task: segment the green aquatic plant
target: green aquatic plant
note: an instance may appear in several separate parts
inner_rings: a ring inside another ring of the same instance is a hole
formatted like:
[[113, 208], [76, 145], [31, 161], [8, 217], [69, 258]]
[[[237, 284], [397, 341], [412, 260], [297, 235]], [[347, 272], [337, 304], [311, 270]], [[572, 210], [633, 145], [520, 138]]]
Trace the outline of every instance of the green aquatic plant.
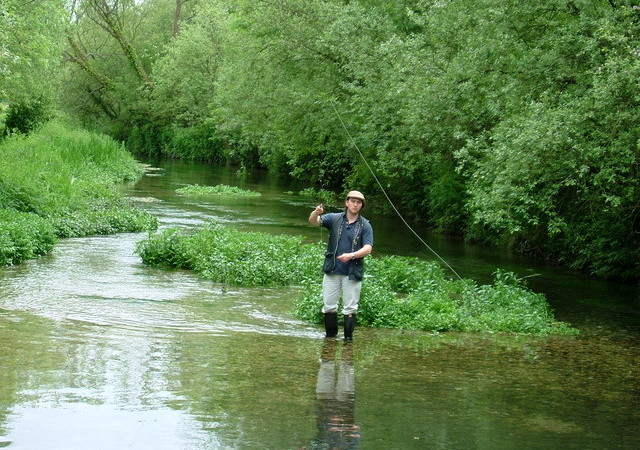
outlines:
[[[442, 269], [437, 263], [410, 257], [384, 256], [369, 259], [368, 274], [363, 285], [358, 318], [359, 323], [370, 326], [429, 331], [495, 332], [574, 335], [579, 332], [568, 324], [556, 320], [545, 296], [532, 291], [513, 273], [496, 270], [494, 283], [490, 285], [479, 285], [471, 279], [455, 280], [446, 278]], [[320, 310], [322, 303], [321, 286], [317, 283], [309, 283], [304, 286], [304, 295], [296, 302], [295, 309], [298, 316], [316, 323], [321, 323], [322, 317]]]
[[176, 193], [191, 196], [232, 196], [255, 197], [261, 196], [260, 192], [242, 189], [235, 186], [230, 186], [222, 184], [213, 186], [203, 186], [196, 184], [189, 185], [176, 189]]
[[[538, 334], [574, 334], [578, 331], [563, 322], [556, 321], [544, 295], [531, 291], [516, 275], [509, 272], [497, 271], [492, 285], [479, 285], [472, 280], [454, 280], [447, 278], [441, 266], [434, 262], [416, 258], [395, 256], [382, 256], [367, 258], [367, 269], [358, 316], [359, 323], [370, 326], [432, 331], [508, 332]], [[320, 262], [323, 254], [324, 245], [303, 243], [302, 237], [240, 231], [212, 223], [202, 229], [189, 231], [173, 228], [153, 234], [138, 243], [136, 251], [145, 264], [161, 267], [193, 270], [208, 280], [239, 286], [301, 286], [300, 295], [295, 301], [294, 311], [297, 316], [315, 323], [322, 322], [321, 307], [322, 303]]]
[[304, 279], [316, 275], [318, 256], [320, 246], [304, 244], [301, 237], [286, 235], [272, 235], [265, 233], [239, 231], [213, 223], [202, 229], [194, 231], [184, 231], [174, 227], [155, 234], [138, 243], [136, 251], [141, 257], [144, 263], [154, 266], [195, 270], [206, 279], [238, 286], [288, 286], [298, 284]]

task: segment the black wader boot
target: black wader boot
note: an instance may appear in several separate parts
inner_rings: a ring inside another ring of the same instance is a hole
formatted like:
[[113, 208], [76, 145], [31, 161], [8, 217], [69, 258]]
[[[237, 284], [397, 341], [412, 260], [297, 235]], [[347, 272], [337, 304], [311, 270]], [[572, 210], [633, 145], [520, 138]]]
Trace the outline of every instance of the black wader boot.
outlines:
[[355, 328], [356, 322], [356, 314], [352, 312], [352, 314], [344, 316], [344, 340], [349, 341], [353, 340], [353, 332]]
[[328, 338], [336, 337], [338, 332], [338, 319], [337, 312], [328, 312], [324, 314], [324, 322], [325, 326], [326, 336]]

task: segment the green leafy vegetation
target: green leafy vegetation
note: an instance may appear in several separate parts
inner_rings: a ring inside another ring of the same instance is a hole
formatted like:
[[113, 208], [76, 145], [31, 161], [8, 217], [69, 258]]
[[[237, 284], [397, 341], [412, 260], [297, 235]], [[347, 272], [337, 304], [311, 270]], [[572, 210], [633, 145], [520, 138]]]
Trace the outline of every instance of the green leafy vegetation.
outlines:
[[[52, 115], [56, 107], [55, 102], [62, 72], [59, 66], [63, 53], [66, 21], [65, 0], [42, 0], [35, 2], [26, 2], [22, 0], [3, 0], [0, 4], [0, 79], [0, 135], [6, 135], [14, 132], [27, 133], [35, 129]], [[6, 107], [6, 115], [2, 114]]]
[[[364, 325], [415, 330], [438, 331], [493, 332], [576, 335], [578, 331], [566, 323], [556, 321], [544, 295], [531, 291], [513, 273], [497, 271], [493, 285], [479, 285], [470, 279], [450, 280], [445, 277], [440, 266], [434, 262], [398, 256], [385, 256], [369, 259], [358, 315], [358, 322]], [[320, 282], [305, 284], [303, 291], [307, 294], [296, 303], [296, 311], [299, 316], [316, 323], [322, 323], [322, 299]]]
[[203, 186], [196, 184], [186, 186], [176, 189], [177, 193], [189, 196], [232, 196], [253, 197], [257, 197], [261, 196], [261, 193], [256, 191], [247, 190], [234, 186], [223, 185], [207, 186]]
[[[312, 189], [339, 192], [354, 186], [367, 193], [370, 206], [390, 209], [368, 167], [372, 168], [399, 210], [441, 232], [464, 236], [467, 240], [506, 247], [528, 256], [559, 263], [599, 277], [635, 281], [640, 278], [640, 100], [637, 83], [640, 78], [640, 9], [631, 1], [548, 0], [540, 3], [509, 0], [315, 0], [248, 0], [132, 1], [84, 0], [80, 2], [5, 0], [0, 17], [0, 117], [7, 132], [29, 132], [53, 113], [56, 106], [77, 123], [110, 134], [136, 154], [201, 159], [244, 168], [265, 167], [274, 174], [304, 180]], [[354, 141], [369, 164], [354, 150]]]
[[264, 233], [238, 231], [216, 224], [211, 224], [198, 232], [189, 232], [174, 228], [161, 231], [138, 244], [137, 251], [144, 263], [154, 266], [194, 270], [206, 279], [237, 286], [286, 286], [298, 284], [302, 280], [317, 271], [317, 255], [320, 247], [303, 244], [301, 236], [271, 235]]
[[22, 261], [49, 252], [58, 237], [65, 237], [147, 230], [157, 227], [156, 219], [134, 207], [116, 189], [117, 183], [134, 180], [141, 175], [142, 169], [122, 146], [106, 136], [70, 129], [58, 123], [49, 123], [27, 137], [20, 135], [11, 136], [0, 143], [0, 265], [16, 264]]
[[[436, 263], [409, 257], [385, 256], [367, 259], [367, 271], [358, 318], [360, 324], [372, 326], [435, 331], [475, 331], [570, 335], [578, 332], [567, 324], [556, 321], [544, 295], [532, 292], [512, 273], [496, 271], [494, 285], [478, 285], [471, 280], [450, 280]], [[174, 228], [161, 231], [138, 243], [137, 251], [145, 264], [161, 267], [193, 270], [206, 279], [238, 286], [302, 286], [300, 298], [296, 301], [295, 310], [300, 317], [315, 323], [322, 322], [321, 307], [322, 303], [320, 263], [323, 255], [324, 245], [303, 243], [301, 237], [241, 231], [215, 224], [211, 224], [200, 230], [184, 231]]]
[[329, 191], [325, 189], [315, 189], [310, 187], [302, 190], [297, 194], [301, 197], [311, 199], [321, 202], [326, 205], [337, 203], [339, 202], [338, 198], [335, 193]]
[[28, 259], [48, 253], [53, 247], [57, 239], [54, 228], [50, 222], [32, 213], [18, 211], [11, 209], [0, 209], [0, 267], [18, 264]]

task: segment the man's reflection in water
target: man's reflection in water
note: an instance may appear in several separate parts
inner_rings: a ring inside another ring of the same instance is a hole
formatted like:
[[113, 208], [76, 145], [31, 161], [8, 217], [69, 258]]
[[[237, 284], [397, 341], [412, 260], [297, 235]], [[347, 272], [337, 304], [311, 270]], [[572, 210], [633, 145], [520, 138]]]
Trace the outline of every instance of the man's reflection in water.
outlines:
[[[359, 447], [360, 439], [360, 427], [355, 424], [355, 380], [352, 353], [352, 343], [343, 344], [333, 339], [324, 339], [316, 387], [318, 431], [318, 437], [314, 442], [313, 448], [330, 449], [355, 449]], [[336, 355], [339, 346], [341, 350], [340, 358], [336, 361]]]

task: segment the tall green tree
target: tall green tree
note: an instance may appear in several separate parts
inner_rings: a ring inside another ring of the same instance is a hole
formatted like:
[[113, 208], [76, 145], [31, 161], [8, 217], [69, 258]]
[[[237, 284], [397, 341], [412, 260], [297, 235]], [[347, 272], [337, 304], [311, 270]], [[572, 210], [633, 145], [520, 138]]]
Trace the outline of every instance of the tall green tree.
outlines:
[[[618, 3], [556, 0], [542, 3], [488, 0], [412, 2], [402, 28], [381, 4], [374, 8], [370, 2], [290, 2], [242, 4], [225, 66], [219, 94], [223, 125], [256, 146], [263, 161], [291, 167], [294, 173], [320, 184], [362, 183], [371, 177], [359, 162], [331, 110], [334, 105], [343, 114], [348, 130], [405, 211], [414, 211], [442, 230], [464, 232], [472, 239], [510, 243], [520, 250], [551, 258], [604, 276], [637, 277], [637, 176], [636, 61], [637, 10]], [[625, 218], [604, 230], [617, 217]]]
[[[84, 0], [88, 4], [119, 5], [123, 41], [90, 14], [78, 16], [74, 29], [78, 51], [69, 82], [69, 102], [90, 99], [79, 106], [88, 120], [101, 117], [119, 125], [121, 137], [139, 151], [258, 165], [303, 179], [318, 187], [335, 190], [355, 185], [374, 196], [381, 194], [369, 166], [404, 214], [417, 216], [439, 231], [460, 234], [477, 241], [510, 245], [514, 249], [604, 276], [628, 279], [638, 278], [638, 116], [638, 9], [625, 1], [550, 0], [541, 3], [510, 0], [278, 0], [148, 0], [144, 2]], [[176, 34], [176, 15], [184, 18]]]
[[44, 0], [40, 1], [18, 0], [0, 0], [0, 113], [5, 107], [8, 111], [5, 125], [9, 128], [24, 132], [29, 131], [48, 116], [56, 97], [56, 90], [59, 85], [59, 65], [65, 16], [64, 0]]
[[472, 218], [470, 229], [473, 236], [495, 240], [507, 240], [521, 249], [601, 276], [634, 279], [640, 274], [640, 193], [638, 177], [640, 165], [640, 133], [638, 84], [640, 67], [637, 55], [639, 14], [636, 8], [594, 8], [588, 4], [575, 2], [570, 12], [575, 19], [565, 21], [541, 41], [547, 57], [548, 83], [536, 82], [540, 94], [497, 125], [472, 139], [459, 155], [469, 177], [469, 208]]
[[151, 70], [153, 63], [163, 55], [165, 45], [171, 40], [176, 3], [172, 0], [149, 0], [142, 2], [131, 0], [77, 0], [73, 5], [70, 24], [68, 28], [66, 53], [67, 59], [64, 93], [65, 109], [90, 127], [102, 123], [102, 127], [121, 138], [125, 138], [130, 124], [136, 117], [142, 117], [147, 113], [140, 110], [141, 104], [153, 89]]
[[332, 106], [349, 99], [352, 90], [359, 82], [350, 61], [350, 52], [366, 50], [358, 47], [361, 39], [367, 42], [381, 40], [392, 31], [389, 21], [356, 4], [332, 1], [310, 2], [288, 0], [281, 2], [237, 2], [225, 41], [225, 63], [221, 69], [215, 117], [221, 125], [221, 130], [248, 148], [256, 148], [261, 162], [274, 170], [289, 172], [327, 188], [340, 188], [346, 176], [357, 163], [358, 154], [351, 150]]
[[[143, 121], [139, 121], [130, 136], [130, 142], [138, 148], [148, 153], [158, 152], [169, 155], [220, 161], [224, 159], [221, 147], [214, 124], [210, 120], [210, 104], [214, 101], [219, 68], [222, 62], [222, 39], [226, 16], [215, 2], [203, 2], [192, 10], [191, 19], [182, 25], [179, 34], [164, 48], [164, 53], [152, 66], [154, 87], [143, 108], [148, 112]], [[160, 135], [159, 139], [152, 138]]]

